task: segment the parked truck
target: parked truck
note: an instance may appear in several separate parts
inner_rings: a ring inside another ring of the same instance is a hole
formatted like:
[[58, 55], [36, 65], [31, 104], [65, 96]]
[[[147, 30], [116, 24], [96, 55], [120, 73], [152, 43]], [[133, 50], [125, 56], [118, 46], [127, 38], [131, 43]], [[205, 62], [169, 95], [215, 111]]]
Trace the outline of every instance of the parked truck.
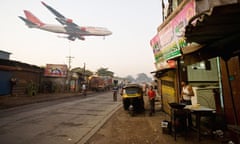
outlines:
[[113, 84], [112, 79], [112, 77], [108, 76], [101, 76], [93, 75], [89, 77], [89, 89], [93, 91], [104, 91], [109, 90], [111, 89]]

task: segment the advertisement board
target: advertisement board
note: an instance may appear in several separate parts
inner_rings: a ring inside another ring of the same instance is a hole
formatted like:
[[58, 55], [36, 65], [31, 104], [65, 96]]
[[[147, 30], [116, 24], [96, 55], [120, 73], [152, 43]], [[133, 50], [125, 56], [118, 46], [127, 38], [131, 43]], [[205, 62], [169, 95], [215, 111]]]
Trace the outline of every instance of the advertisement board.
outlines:
[[68, 71], [67, 66], [68, 65], [58, 64], [47, 64], [45, 69], [44, 76], [53, 77], [66, 77], [67, 75], [67, 69]]
[[151, 47], [152, 45], [156, 65], [165, 65], [163, 64], [158, 64], [161, 63], [166, 63], [168, 60], [181, 56], [181, 48], [187, 46], [187, 44], [184, 38], [185, 27], [188, 23], [189, 19], [195, 15], [195, 4], [194, 0], [191, 0], [190, 2], [186, 4], [180, 12], [164, 27], [158, 32], [150, 42]]

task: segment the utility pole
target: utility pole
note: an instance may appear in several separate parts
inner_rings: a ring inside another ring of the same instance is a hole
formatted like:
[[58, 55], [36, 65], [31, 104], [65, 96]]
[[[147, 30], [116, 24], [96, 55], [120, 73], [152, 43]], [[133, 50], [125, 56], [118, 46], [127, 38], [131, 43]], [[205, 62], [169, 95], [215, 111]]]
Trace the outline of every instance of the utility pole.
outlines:
[[[69, 56], [65, 57], [68, 59], [68, 69], [70, 72], [71, 66], [72, 59], [75, 58], [71, 56], [71, 47], [69, 46]], [[69, 45], [70, 44], [71, 41], [69, 41]]]
[[83, 76], [85, 83], [86, 81], [86, 66], [84, 61], [83, 72]]
[[73, 58], [75, 58], [71, 56], [71, 52], [70, 41], [69, 42], [69, 56], [66, 56], [66, 57], [68, 60], [68, 72], [66, 82], [67, 86], [67, 90], [70, 91], [70, 89], [71, 85], [70, 87], [71, 75], [70, 71], [71, 69], [71, 64]]
[[68, 60], [68, 68], [70, 72], [71, 66], [72, 59], [75, 57], [73, 57], [70, 55], [66, 57]]

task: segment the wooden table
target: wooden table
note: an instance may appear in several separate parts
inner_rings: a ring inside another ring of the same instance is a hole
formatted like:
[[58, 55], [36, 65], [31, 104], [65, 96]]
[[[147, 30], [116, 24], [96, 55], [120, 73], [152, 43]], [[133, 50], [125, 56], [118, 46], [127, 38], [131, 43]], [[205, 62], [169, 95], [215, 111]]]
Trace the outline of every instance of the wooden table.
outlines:
[[187, 126], [188, 110], [186, 109], [181, 109], [171, 108], [171, 115], [172, 129], [172, 133], [173, 131], [175, 142], [176, 140], [178, 128], [179, 127], [175, 125], [177, 125], [177, 120], [179, 120], [179, 124], [180, 122], [182, 127], [183, 127], [185, 134], [185, 139], [187, 135]]
[[[189, 110], [191, 114], [195, 114], [196, 116], [196, 129], [198, 136], [198, 141], [200, 141], [201, 131], [200, 127], [201, 125], [201, 117], [210, 117], [212, 122], [214, 122], [215, 118], [215, 115], [216, 111], [217, 110], [213, 109], [203, 106], [201, 106], [195, 107], [191, 105], [186, 105], [184, 109], [188, 109]], [[213, 126], [212, 129], [213, 131]]]

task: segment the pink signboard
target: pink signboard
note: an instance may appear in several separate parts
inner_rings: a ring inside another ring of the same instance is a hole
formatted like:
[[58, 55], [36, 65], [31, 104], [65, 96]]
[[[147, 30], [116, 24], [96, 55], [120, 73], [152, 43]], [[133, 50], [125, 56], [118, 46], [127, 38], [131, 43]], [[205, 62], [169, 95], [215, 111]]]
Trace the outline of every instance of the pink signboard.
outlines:
[[150, 42], [151, 46], [152, 46], [156, 65], [161, 65], [160, 62], [167, 63], [163, 61], [165, 61], [181, 56], [181, 48], [186, 46], [187, 44], [184, 39], [184, 35], [185, 27], [188, 23], [189, 19], [195, 15], [195, 2], [196, 1], [192, 0], [190, 2], [186, 4], [183, 8], [167, 25], [160, 30], [157, 34]]

